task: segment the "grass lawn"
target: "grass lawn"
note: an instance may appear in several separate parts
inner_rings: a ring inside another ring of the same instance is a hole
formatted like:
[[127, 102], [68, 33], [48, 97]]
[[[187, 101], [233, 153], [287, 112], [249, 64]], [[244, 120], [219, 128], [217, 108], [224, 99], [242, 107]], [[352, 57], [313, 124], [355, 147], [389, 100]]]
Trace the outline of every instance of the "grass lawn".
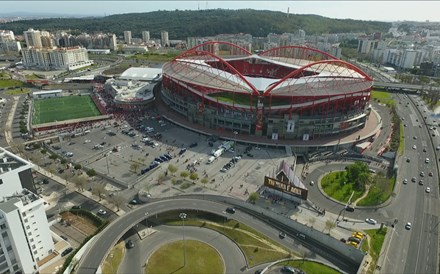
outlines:
[[[246, 94], [238, 93], [226, 92], [223, 92], [219, 93], [215, 93], [209, 94], [209, 96], [214, 98], [214, 102], [218, 99], [219, 102], [224, 102], [232, 104], [233, 103], [248, 106], [250, 106], [252, 102], [252, 106], [256, 107], [257, 102], [257, 98], [254, 96], [251, 102], [251, 96]], [[271, 98], [266, 98], [264, 103], [267, 105], [271, 104], [273, 106], [279, 106], [290, 105], [292, 101], [288, 98], [277, 97], [273, 97]]]
[[404, 151], [404, 138], [405, 140], [404, 131], [404, 127], [402, 123], [400, 123], [399, 140], [398, 155], [402, 155]]
[[323, 264], [315, 262], [304, 260], [306, 261], [300, 260], [291, 260], [293, 261], [283, 262], [278, 265], [286, 266], [284, 265], [287, 265], [299, 269], [309, 274], [336, 274], [340, 273], [340, 272]]
[[395, 103], [392, 97], [392, 94], [388, 92], [380, 91], [373, 90], [372, 93], [371, 98], [376, 100], [381, 103], [383, 103], [389, 106], [391, 105], [395, 105]]
[[90, 96], [66, 96], [68, 97], [50, 98], [48, 99], [34, 100], [34, 104], [33, 123], [35, 125], [44, 123], [89, 117], [96, 116], [100, 115], [100, 113]]
[[17, 80], [7, 79], [3, 79], [5, 80], [0, 80], [0, 88], [18, 87], [24, 86], [26, 84], [22, 82]]
[[[198, 220], [189, 219], [184, 223], [187, 225], [200, 226], [214, 230], [224, 234], [234, 241], [243, 251], [250, 267], [263, 263], [277, 260], [289, 257], [291, 253], [275, 242], [269, 239], [251, 228], [244, 225], [234, 220], [229, 220], [224, 224], [211, 222]], [[167, 224], [181, 225], [181, 221], [170, 221], [172, 222], [167, 222]]]
[[104, 261], [102, 268], [102, 273], [118, 273], [118, 269], [121, 262], [123, 258], [125, 252], [124, 241], [121, 241], [121, 242], [114, 246], [107, 257]]
[[353, 185], [352, 183], [343, 183], [346, 182], [345, 175], [347, 171], [336, 171], [325, 175], [322, 179], [321, 184], [323, 191], [329, 196], [341, 202], [346, 203], [349, 199], [353, 192], [354, 191], [354, 193], [351, 201], [353, 202], [357, 200], [363, 193], [363, 191], [354, 190]]
[[30, 92], [30, 89], [26, 88], [22, 88], [18, 89], [8, 90], [5, 92], [5, 94], [10, 95], [16, 95], [25, 94]]
[[379, 205], [383, 203], [389, 199], [394, 188], [395, 178], [388, 178], [382, 177], [374, 176], [374, 182], [370, 188], [368, 193], [366, 197], [356, 203], [359, 206], [370, 206]]
[[[372, 261], [370, 262], [370, 266], [367, 272], [368, 273], [374, 273], [378, 258], [380, 254], [386, 233], [387, 233], [387, 229], [385, 226], [382, 230], [378, 229], [365, 230], [365, 231], [368, 235], [370, 239], [369, 242], [369, 246], [365, 240], [363, 245], [362, 250], [368, 251], [370, 256], [372, 257]], [[366, 246], [364, 250], [364, 245], [367, 245], [367, 248]]]
[[[186, 264], [184, 267], [183, 246], [183, 241], [178, 241], [167, 244], [159, 248], [148, 260], [148, 262], [145, 268], [145, 273], [152, 274], [156, 273], [161, 274], [167, 273], [180, 274], [186, 273], [190, 274], [194, 274], [198, 273], [202, 274], [206, 273], [215, 274], [220, 274], [224, 273], [224, 266], [221, 257], [216, 250], [209, 245], [208, 244], [193, 240], [185, 240], [186, 254]], [[111, 273], [107, 272], [103, 271], [103, 273]]]

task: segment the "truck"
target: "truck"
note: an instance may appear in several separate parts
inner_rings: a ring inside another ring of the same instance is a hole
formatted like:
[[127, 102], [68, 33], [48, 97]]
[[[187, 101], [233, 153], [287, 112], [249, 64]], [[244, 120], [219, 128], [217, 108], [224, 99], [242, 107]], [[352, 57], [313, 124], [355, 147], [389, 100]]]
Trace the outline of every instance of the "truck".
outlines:
[[217, 159], [215, 156], [210, 156], [208, 159], [207, 164], [211, 164], [213, 162]]
[[216, 158], [217, 158], [223, 154], [225, 150], [224, 148], [221, 148], [219, 149], [215, 151], [214, 151], [212, 155]]

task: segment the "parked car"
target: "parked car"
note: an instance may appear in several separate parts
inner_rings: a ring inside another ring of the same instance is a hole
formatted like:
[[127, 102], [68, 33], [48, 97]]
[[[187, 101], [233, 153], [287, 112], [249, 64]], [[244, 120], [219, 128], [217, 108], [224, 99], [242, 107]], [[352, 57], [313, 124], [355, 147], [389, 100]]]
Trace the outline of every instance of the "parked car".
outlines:
[[61, 254], [62, 257], [66, 256], [68, 254], [73, 251], [73, 248], [72, 247], [68, 247], [68, 248], [64, 250]]
[[199, 144], [196, 142], [192, 143], [188, 146], [191, 148], [193, 148], [197, 146]]
[[405, 229], [410, 230], [412, 228], [412, 224], [409, 222], [405, 225]]
[[81, 205], [75, 205], [71, 207], [73, 208], [71, 209], [77, 209], [75, 210], [81, 209]]
[[99, 209], [98, 212], [99, 215], [106, 215], [107, 213], [105, 210], [101, 209]]

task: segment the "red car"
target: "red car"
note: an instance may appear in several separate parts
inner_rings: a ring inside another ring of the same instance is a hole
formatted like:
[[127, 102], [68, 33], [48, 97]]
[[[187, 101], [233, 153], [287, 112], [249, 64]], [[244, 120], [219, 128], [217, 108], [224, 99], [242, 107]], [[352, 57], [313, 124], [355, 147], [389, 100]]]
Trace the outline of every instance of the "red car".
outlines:
[[433, 173], [431, 172], [429, 172], [429, 176], [432, 177], [433, 175]]

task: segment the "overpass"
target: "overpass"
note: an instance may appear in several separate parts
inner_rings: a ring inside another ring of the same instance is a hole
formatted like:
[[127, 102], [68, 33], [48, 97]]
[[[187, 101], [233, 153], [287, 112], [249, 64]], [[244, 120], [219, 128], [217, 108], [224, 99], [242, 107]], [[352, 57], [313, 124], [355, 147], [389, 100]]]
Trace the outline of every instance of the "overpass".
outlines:
[[[384, 90], [391, 91], [412, 91], [414, 92], [431, 89], [431, 87], [427, 85], [419, 85], [409, 84], [394, 82], [384, 82], [374, 81], [373, 84], [373, 88], [386, 89]], [[440, 87], [432, 87], [433, 92], [434, 91], [440, 91]]]
[[263, 224], [281, 229], [311, 251], [330, 261], [344, 271], [348, 273], [356, 273], [364, 258], [364, 253], [360, 250], [345, 244], [338, 240], [322, 232], [313, 229], [283, 216], [275, 214], [269, 210], [259, 207], [243, 201], [227, 197], [215, 195], [185, 195], [165, 199], [150, 203], [140, 207], [120, 217], [111, 223], [100, 233], [99, 233], [89, 249], [85, 251], [77, 267], [77, 273], [88, 273], [93, 274], [100, 270], [100, 266], [112, 248], [127, 231], [138, 223], [148, 218], [155, 218], [158, 214], [170, 211], [183, 211], [187, 210], [194, 211], [202, 211], [223, 216], [225, 216], [224, 210], [229, 206], [234, 206], [238, 209], [235, 215], [228, 215], [240, 222], [264, 234], [264, 226]]

